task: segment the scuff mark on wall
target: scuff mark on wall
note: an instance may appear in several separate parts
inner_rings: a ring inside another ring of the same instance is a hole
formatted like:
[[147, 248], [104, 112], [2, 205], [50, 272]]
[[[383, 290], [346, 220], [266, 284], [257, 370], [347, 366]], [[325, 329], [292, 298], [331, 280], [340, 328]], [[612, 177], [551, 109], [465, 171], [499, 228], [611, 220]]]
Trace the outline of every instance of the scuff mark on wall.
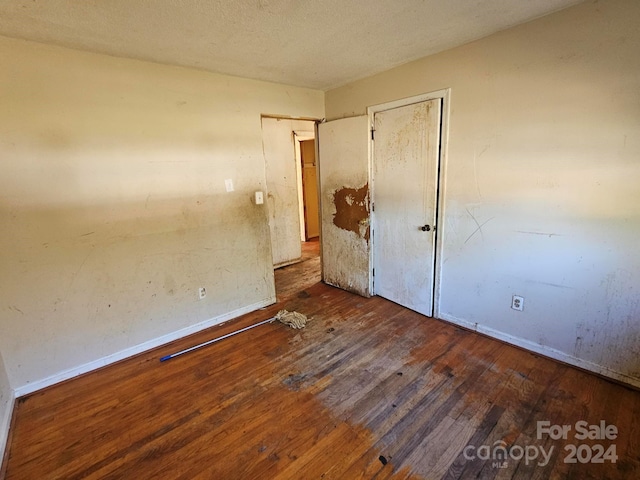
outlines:
[[471, 217], [475, 223], [477, 227], [467, 238], [464, 243], [465, 244], [477, 233], [479, 232], [481, 236], [483, 243], [484, 241], [484, 234], [481, 228], [496, 217], [492, 217], [480, 224], [476, 218], [469, 210], [470, 209], [466, 209], [467, 212]]
[[342, 187], [334, 192], [333, 197], [333, 201], [336, 211], [333, 217], [333, 221], [334, 225], [344, 230], [350, 231], [363, 238], [368, 242], [370, 234], [369, 221], [369, 192], [368, 183], [359, 188]]
[[23, 315], [24, 315], [24, 312], [20, 309], [17, 307], [13, 305], [9, 305], [8, 308], [10, 310], [12, 310], [18, 312]]
[[478, 177], [477, 161], [491, 148], [491, 144], [486, 144], [478, 154], [474, 147], [473, 166], [473, 172], [476, 190], [478, 195], [479, 199], [482, 199], [482, 193], [481, 195], [480, 185]]
[[551, 237], [558, 236], [563, 236], [563, 234], [554, 233], [540, 232], [528, 231], [524, 231], [516, 230], [515, 232], [517, 233], [535, 235], [547, 236], [551, 238]]

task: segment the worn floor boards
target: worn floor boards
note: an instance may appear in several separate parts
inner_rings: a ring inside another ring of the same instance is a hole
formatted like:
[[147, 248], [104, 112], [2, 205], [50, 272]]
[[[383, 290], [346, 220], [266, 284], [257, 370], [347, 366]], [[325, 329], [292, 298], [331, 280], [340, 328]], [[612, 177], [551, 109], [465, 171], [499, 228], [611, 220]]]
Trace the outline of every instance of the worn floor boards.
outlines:
[[[6, 471], [6, 479], [152, 478], [183, 479], [449, 479], [640, 478], [640, 392], [442, 322], [427, 318], [378, 297], [367, 299], [318, 283], [317, 245], [308, 244], [305, 261], [276, 271], [279, 304], [17, 400]], [[281, 308], [300, 311], [312, 318], [305, 330], [297, 331], [276, 323], [265, 325], [161, 364], [159, 357], [270, 317]], [[583, 420], [596, 425], [602, 420], [619, 428], [618, 439], [575, 441], [572, 431], [567, 440], [536, 439], [538, 420], [563, 425]], [[616, 446], [617, 463], [565, 463], [565, 444]], [[477, 458], [479, 446], [504, 446], [507, 459]], [[530, 456], [541, 447], [552, 452], [546, 465], [538, 459], [515, 458], [528, 448]]]

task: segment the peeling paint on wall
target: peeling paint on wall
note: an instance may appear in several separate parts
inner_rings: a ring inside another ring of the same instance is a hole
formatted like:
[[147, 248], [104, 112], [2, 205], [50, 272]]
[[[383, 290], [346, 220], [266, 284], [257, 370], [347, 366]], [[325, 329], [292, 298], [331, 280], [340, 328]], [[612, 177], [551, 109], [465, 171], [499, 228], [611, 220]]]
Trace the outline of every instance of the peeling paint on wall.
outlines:
[[343, 187], [334, 192], [333, 201], [336, 211], [333, 217], [333, 221], [334, 225], [344, 230], [350, 231], [363, 238], [368, 242], [370, 234], [369, 223], [369, 196], [368, 183], [359, 188]]

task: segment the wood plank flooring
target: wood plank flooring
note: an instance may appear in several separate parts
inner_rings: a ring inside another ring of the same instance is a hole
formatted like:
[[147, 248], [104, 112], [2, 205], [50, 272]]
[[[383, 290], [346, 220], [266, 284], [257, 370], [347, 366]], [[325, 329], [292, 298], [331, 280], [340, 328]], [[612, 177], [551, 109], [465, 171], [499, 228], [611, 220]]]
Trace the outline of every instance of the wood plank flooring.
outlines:
[[284, 267], [275, 270], [275, 276], [277, 299], [281, 301], [291, 296], [302, 292], [308, 287], [321, 281], [320, 250], [320, 242], [316, 239], [305, 242], [302, 242], [302, 253], [301, 262]]
[[[640, 479], [640, 392], [437, 320], [427, 318], [378, 297], [367, 299], [318, 283], [316, 269], [302, 263], [276, 271], [279, 304], [17, 400], [6, 470], [6, 479], [374, 479], [547, 479]], [[617, 425], [619, 434], [615, 440], [574, 440], [572, 431], [567, 440], [537, 439], [537, 421], [574, 426], [579, 420]], [[300, 332], [278, 323], [267, 324], [161, 364], [160, 357], [268, 318], [282, 308], [299, 311], [313, 319]], [[565, 463], [567, 444], [588, 445], [580, 450], [583, 460], [595, 444], [616, 448], [617, 463]], [[484, 458], [482, 446], [505, 446], [506, 459]], [[549, 462], [543, 464], [540, 449], [551, 453]]]

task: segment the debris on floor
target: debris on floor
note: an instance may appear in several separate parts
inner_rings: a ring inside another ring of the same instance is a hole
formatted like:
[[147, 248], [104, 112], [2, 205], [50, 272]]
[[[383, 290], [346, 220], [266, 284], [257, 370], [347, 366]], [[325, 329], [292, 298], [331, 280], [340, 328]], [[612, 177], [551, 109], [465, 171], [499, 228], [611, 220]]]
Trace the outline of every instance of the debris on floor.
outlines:
[[298, 312], [290, 312], [286, 310], [280, 310], [275, 317], [275, 319], [288, 326], [295, 329], [301, 329], [305, 327], [308, 319], [305, 315]]

